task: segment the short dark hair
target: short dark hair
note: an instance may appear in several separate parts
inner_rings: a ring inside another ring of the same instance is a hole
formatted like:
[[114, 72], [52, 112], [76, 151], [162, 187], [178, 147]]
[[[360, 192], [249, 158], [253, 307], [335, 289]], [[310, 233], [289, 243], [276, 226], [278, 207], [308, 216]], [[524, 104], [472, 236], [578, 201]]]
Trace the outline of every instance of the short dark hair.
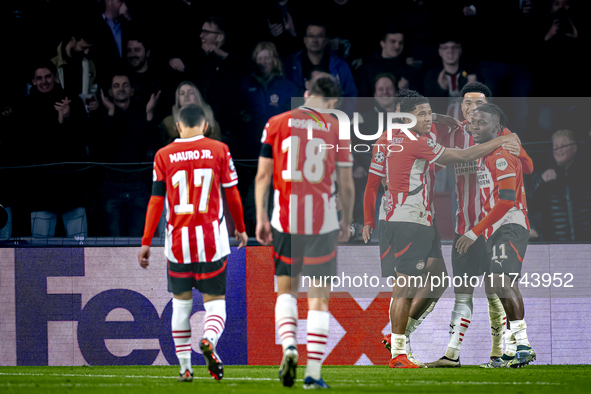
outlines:
[[67, 43], [73, 37], [77, 41], [84, 39], [87, 43], [91, 45], [95, 43], [96, 39], [96, 35], [91, 28], [89, 28], [86, 24], [80, 23], [75, 23], [68, 29], [63, 37], [63, 42]]
[[326, 37], [329, 37], [329, 31], [327, 26], [326, 23], [319, 20], [313, 19], [315, 20], [310, 20], [305, 24], [304, 31], [304, 35], [308, 34], [307, 33], [307, 30], [309, 26], [316, 26], [324, 28]]
[[222, 17], [209, 17], [206, 22], [213, 24], [224, 34], [225, 40], [227, 43], [230, 30], [230, 26], [228, 21], [226, 18]]
[[328, 74], [330, 74], [330, 71], [319, 65], [316, 65], [310, 69], [307, 75], [305, 76], [307, 81], [313, 80], [312, 79], [314, 71], [315, 72], [320, 72]]
[[491, 116], [498, 116], [499, 118], [499, 123], [501, 127], [501, 129], [505, 128], [508, 122], [507, 118], [503, 111], [502, 111], [500, 107], [495, 104], [490, 103], [486, 103], [476, 108], [475, 111], [485, 112], [491, 114]]
[[57, 75], [57, 69], [55, 65], [50, 61], [49, 61], [43, 60], [45, 61], [40, 61], [35, 64], [31, 69], [31, 79], [34, 79], [36, 71], [43, 68], [49, 69], [51, 73], [55, 76]]
[[395, 92], [397, 89], [396, 82], [396, 78], [393, 74], [388, 72], [383, 72], [385, 73], [380, 73], [375, 76], [373, 89], [375, 93], [375, 86], [379, 80], [383, 78], [387, 78], [391, 80], [394, 86]]
[[203, 109], [195, 104], [189, 104], [181, 109], [179, 113], [179, 117], [178, 121], [187, 127], [192, 128], [200, 125], [204, 123], [206, 119], [205, 113]]
[[381, 37], [381, 41], [385, 41], [387, 37], [387, 35], [392, 34], [402, 34], [404, 38], [405, 37], [405, 33], [403, 29], [401, 28], [399, 23], [392, 23], [386, 27], [383, 32]]
[[110, 88], [111, 88], [113, 83], [113, 79], [118, 76], [123, 76], [127, 77], [131, 85], [131, 77], [128, 72], [122, 71], [117, 71], [111, 74], [110, 82], [108, 86]]
[[134, 34], [131, 34], [126, 37], [125, 45], [127, 48], [127, 44], [131, 41], [136, 41], [143, 45], [143, 48], [144, 46], [146, 52], [150, 50], [151, 48], [151, 44], [148, 38], [144, 35], [140, 33], [134, 32]]
[[400, 103], [400, 112], [410, 112], [414, 110], [417, 106], [421, 104], [430, 103], [429, 99], [423, 96], [417, 92], [413, 90], [406, 89], [397, 92], [396, 98], [396, 103]]
[[310, 95], [319, 96], [325, 98], [339, 98], [341, 94], [340, 83], [336, 78], [331, 75], [329, 75], [318, 78], [310, 88], [309, 91]]
[[465, 85], [464, 86], [461, 90], [460, 93], [460, 97], [464, 97], [466, 93], [483, 93], [489, 103], [491, 100], [492, 94], [490, 90], [487, 86], [482, 83], [478, 82], [472, 82], [474, 83], [469, 83]]

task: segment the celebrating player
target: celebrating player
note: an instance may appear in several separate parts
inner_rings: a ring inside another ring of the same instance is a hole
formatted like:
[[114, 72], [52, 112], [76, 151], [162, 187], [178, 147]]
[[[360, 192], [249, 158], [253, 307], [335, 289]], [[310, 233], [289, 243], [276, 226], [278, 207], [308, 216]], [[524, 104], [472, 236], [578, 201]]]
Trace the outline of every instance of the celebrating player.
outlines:
[[[387, 203], [389, 195], [386, 185], [386, 164], [385, 160], [387, 152], [386, 148], [389, 144], [387, 137], [387, 131], [384, 131], [374, 145], [364, 197], [364, 221], [363, 234], [364, 242], [368, 242], [375, 226], [374, 214], [377, 195], [380, 183], [384, 186], [385, 190], [379, 211], [379, 218], [380, 234], [384, 233], [384, 227], [387, 211]], [[422, 367], [426, 366], [413, 357], [410, 345], [410, 336], [432, 310], [445, 288], [439, 287], [433, 291], [425, 285], [417, 294], [412, 303], [405, 334], [406, 338], [406, 348], [408, 360]], [[393, 262], [395, 258], [394, 254], [389, 252], [389, 245], [385, 236], [380, 236], [379, 244], [383, 277], [397, 277]], [[433, 248], [433, 253], [429, 255], [425, 269], [433, 275], [447, 274], [440, 246]], [[435, 169], [432, 163], [426, 173], [426, 180], [428, 185], [430, 206], [431, 212], [434, 213], [433, 198], [433, 190]], [[398, 113], [402, 101], [411, 97], [423, 97], [414, 90], [405, 89], [397, 93], [396, 109]], [[438, 127], [433, 122], [429, 136], [434, 141], [438, 139]], [[382, 341], [389, 352], [391, 351], [391, 334], [387, 334]], [[442, 124], [439, 133], [444, 136], [449, 133], [450, 127]], [[436, 227], [436, 242], [440, 244], [440, 237]], [[437, 115], [437, 119], [445, 117]]]
[[[430, 163], [469, 162], [490, 153], [505, 143], [518, 141], [518, 137], [512, 134], [463, 150], [445, 148], [429, 138], [432, 122], [432, 115], [429, 101], [426, 97], [407, 98], [402, 102], [399, 111], [412, 114], [418, 121], [409, 131], [418, 140], [412, 140], [403, 130], [397, 130], [387, 149], [387, 185], [389, 194], [388, 211], [384, 228], [384, 234], [390, 246], [389, 253], [394, 253], [394, 265], [398, 278], [393, 290], [393, 299], [390, 310], [390, 315], [392, 324], [391, 347], [392, 358], [389, 364], [393, 368], [418, 368], [419, 366], [408, 359], [405, 346], [406, 341], [405, 334], [411, 303], [417, 294], [421, 282], [420, 277], [424, 275], [426, 263], [434, 248], [441, 247], [437, 242], [430, 207], [428, 186], [425, 174]], [[410, 118], [405, 121], [410, 124]]]
[[[478, 221], [480, 213], [480, 195], [477, 177], [477, 163], [475, 161], [467, 164], [454, 163], [457, 205], [454, 246], [462, 235], [473, 228]], [[468, 282], [458, 286], [454, 286], [455, 300], [450, 322], [450, 334], [445, 355], [438, 360], [425, 364], [430, 367], [460, 367], [460, 349], [467, 330], [472, 321], [474, 288]], [[465, 119], [461, 128], [455, 128], [439, 142], [444, 146], [465, 149], [475, 144], [471, 135], [471, 121], [475, 110], [490, 100], [491, 93], [486, 85], [477, 82], [465, 85], [461, 92], [463, 99], [461, 108]], [[480, 366], [491, 367], [494, 359], [501, 357], [509, 359], [516, 352], [512, 347], [511, 333], [509, 329], [505, 334], [507, 345], [507, 355], [503, 356], [503, 337], [506, 319], [504, 310], [501, 302], [488, 282], [485, 283], [485, 291], [487, 295], [492, 344], [489, 362]], [[453, 275], [459, 277], [482, 276], [488, 270], [488, 255], [483, 237], [479, 237], [475, 245], [466, 253], [461, 255], [452, 246], [452, 259]], [[519, 146], [519, 151], [511, 153], [519, 156], [525, 173], [533, 172], [533, 163], [523, 148]], [[508, 128], [503, 128], [501, 135], [510, 134]]]
[[[338, 139], [338, 122], [330, 116], [322, 115], [312, 108], [329, 109], [335, 108], [340, 92], [338, 79], [323, 73], [312, 84], [305, 94], [306, 100], [304, 107], [272, 117], [265, 128], [255, 187], [257, 215], [256, 238], [263, 245], [273, 245], [278, 289], [278, 295], [275, 310], [277, 329], [282, 341], [283, 355], [278, 377], [284, 386], [292, 386], [295, 380], [298, 355], [296, 339], [298, 316], [296, 299], [300, 274], [313, 278], [321, 278], [336, 275], [336, 243], [349, 240], [354, 198], [350, 141]], [[328, 304], [330, 284], [322, 283], [319, 287], [313, 279], [308, 291], [307, 342], [308, 359], [305, 375], [304, 388], [329, 388], [321, 376], [321, 367], [329, 332], [329, 319]], [[270, 182], [273, 175], [274, 203], [271, 223], [268, 218], [267, 209]], [[338, 181], [338, 190], [342, 219], [338, 221], [335, 200], [335, 174]], [[309, 122], [313, 122], [310, 137], [308, 126]], [[322, 120], [319, 125], [312, 118]]]
[[[507, 366], [516, 367], [525, 365], [535, 360], [536, 356], [528, 341], [524, 316], [524, 306], [517, 280], [521, 275], [522, 264], [529, 237], [529, 224], [520, 160], [501, 149], [497, 149], [492, 153], [478, 160], [478, 175], [483, 219], [458, 239], [455, 246], [459, 254], [465, 254], [482, 234], [486, 240], [486, 245], [489, 252], [489, 265], [486, 271], [493, 273], [490, 281], [494, 291], [500, 299], [510, 323], [512, 333], [516, 340], [517, 347], [515, 356], [509, 359], [496, 358], [493, 362], [493, 366]], [[477, 108], [472, 118], [472, 135], [475, 143], [484, 144], [502, 137], [498, 137], [506, 122], [505, 115], [499, 107], [493, 104], [485, 104]]]
[[242, 205], [237, 186], [238, 180], [228, 147], [222, 143], [202, 136], [208, 127], [203, 109], [193, 104], [185, 107], [180, 111], [177, 126], [181, 137], [158, 151], [155, 157], [152, 196], [149, 203], [141, 250], [138, 257], [140, 267], [147, 268], [149, 261], [151, 240], [159, 221], [166, 198], [167, 220], [164, 252], [168, 262], [168, 291], [173, 292], [171, 329], [181, 370], [178, 381], [193, 381], [193, 372], [191, 362], [191, 331], [190, 320], [193, 304], [192, 289], [196, 288], [202, 293], [205, 310], [204, 335], [200, 342], [200, 348], [207, 364], [209, 373], [218, 381], [223, 378], [223, 364], [216, 351], [216, 344], [223, 331], [226, 318], [226, 304], [225, 300], [227, 256], [230, 252], [228, 233], [224, 218], [221, 190], [223, 186], [231, 215], [236, 225], [235, 235], [240, 248], [246, 245], [248, 239], [242, 215]]

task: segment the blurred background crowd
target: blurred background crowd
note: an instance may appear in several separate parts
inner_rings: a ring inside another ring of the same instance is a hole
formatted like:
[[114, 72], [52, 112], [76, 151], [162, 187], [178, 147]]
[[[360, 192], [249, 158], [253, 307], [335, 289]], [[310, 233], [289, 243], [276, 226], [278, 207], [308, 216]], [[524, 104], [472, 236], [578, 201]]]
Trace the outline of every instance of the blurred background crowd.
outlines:
[[[591, 241], [591, 178], [587, 174], [591, 126], [587, 121], [591, 83], [585, 54], [590, 43], [590, 3], [580, 0], [388, 0], [262, 0], [253, 2], [178, 0], [5, 0], [0, 3], [0, 29], [4, 38], [0, 96], [0, 203], [9, 209], [9, 223], [0, 233], [0, 240], [15, 237], [141, 237], [151, 182], [151, 162], [156, 151], [179, 136], [174, 119], [182, 107], [193, 102], [204, 107], [210, 124], [206, 135], [229, 145], [239, 176], [248, 235], [254, 236], [254, 186], [261, 133], [268, 118], [292, 108], [292, 97], [301, 97], [314, 73], [327, 72], [339, 78], [343, 97], [374, 97], [372, 108], [356, 108], [352, 99], [345, 112], [387, 110], [388, 98], [407, 87], [429, 97], [438, 97], [433, 111], [463, 120], [458, 93], [466, 83], [477, 81], [488, 85], [494, 97], [503, 97], [511, 131], [518, 133], [528, 153], [534, 158], [536, 172], [526, 180], [533, 240], [552, 242]], [[362, 196], [369, 163], [364, 155], [356, 155], [354, 174], [358, 187], [354, 222], [363, 223]], [[454, 204], [453, 174], [439, 174], [436, 188], [439, 204]], [[452, 214], [438, 226], [453, 229]]]

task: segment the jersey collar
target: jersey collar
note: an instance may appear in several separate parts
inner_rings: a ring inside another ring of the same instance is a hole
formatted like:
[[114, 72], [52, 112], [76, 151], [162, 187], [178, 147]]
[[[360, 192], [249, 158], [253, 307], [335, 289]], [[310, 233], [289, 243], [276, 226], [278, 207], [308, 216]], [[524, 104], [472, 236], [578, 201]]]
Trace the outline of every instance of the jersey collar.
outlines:
[[202, 135], [198, 135], [193, 137], [187, 138], [177, 138], [173, 141], [176, 142], [182, 143], [189, 142], [193, 142], [201, 139], [205, 137]]

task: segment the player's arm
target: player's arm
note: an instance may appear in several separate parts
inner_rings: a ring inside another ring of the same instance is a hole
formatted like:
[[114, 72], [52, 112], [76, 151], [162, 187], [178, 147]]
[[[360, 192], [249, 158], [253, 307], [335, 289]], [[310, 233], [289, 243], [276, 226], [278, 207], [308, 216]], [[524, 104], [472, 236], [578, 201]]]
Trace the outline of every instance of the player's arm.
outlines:
[[245, 247], [248, 240], [248, 236], [246, 233], [244, 221], [243, 216], [243, 206], [239, 192], [237, 187], [238, 186], [234, 185], [229, 187], [224, 187], [224, 190], [229, 210], [235, 224], [235, 237], [239, 244], [238, 249]]
[[533, 161], [532, 160], [527, 153], [523, 147], [521, 147], [519, 157], [522, 166], [522, 170], [524, 174], [532, 174], [534, 169]]
[[375, 174], [370, 170], [367, 183], [365, 189], [363, 205], [364, 209], [364, 217], [363, 238], [366, 244], [369, 240], [369, 237], [375, 227], [375, 207], [380, 184], [383, 178], [383, 177]]
[[163, 210], [166, 191], [166, 183], [162, 180], [157, 180], [153, 182], [152, 189], [152, 195], [150, 198], [146, 215], [144, 231], [142, 239], [142, 244], [140, 252], [138, 256], [138, 261], [141, 267], [146, 269], [149, 264], [150, 247], [154, 233], [158, 225]]
[[460, 238], [456, 244], [456, 248], [460, 254], [465, 253], [468, 249], [485, 230], [496, 223], [503, 218], [508, 211], [514, 206], [515, 202], [516, 175], [514, 174], [499, 181], [498, 180], [499, 194], [499, 199], [493, 208], [486, 217], [481, 220], [477, 225]]
[[336, 168], [337, 174], [337, 180], [339, 189], [338, 192], [339, 200], [342, 206], [341, 213], [341, 220], [339, 224], [340, 228], [339, 239], [338, 237], [339, 242], [347, 242], [350, 236], [351, 226], [353, 219], [353, 209], [355, 196], [354, 187], [354, 183], [352, 173], [352, 166], [337, 166]]
[[445, 163], [446, 164], [455, 162], [462, 163], [467, 163], [476, 160], [489, 154], [506, 143], [519, 140], [516, 134], [509, 134], [495, 138], [485, 143], [476, 145], [467, 149], [455, 149], [447, 148], [435, 161], [441, 164]]
[[263, 144], [261, 151], [261, 155], [259, 158], [257, 174], [255, 180], [255, 197], [256, 213], [257, 217], [256, 222], [256, 237], [258, 242], [264, 245], [270, 245], [272, 238], [271, 228], [268, 217], [268, 207], [269, 193], [273, 172], [273, 165], [272, 150], [271, 146], [267, 144]]

